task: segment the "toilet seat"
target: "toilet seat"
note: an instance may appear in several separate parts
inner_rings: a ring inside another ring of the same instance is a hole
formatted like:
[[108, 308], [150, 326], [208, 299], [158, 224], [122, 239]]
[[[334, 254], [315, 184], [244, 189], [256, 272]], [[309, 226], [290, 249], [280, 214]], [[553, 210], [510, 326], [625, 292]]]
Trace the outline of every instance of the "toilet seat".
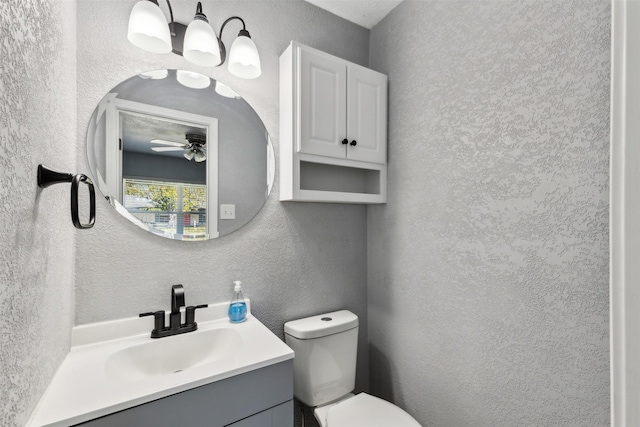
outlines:
[[419, 423], [405, 411], [389, 402], [379, 398], [363, 393], [358, 394], [358, 395], [348, 398], [333, 405], [328, 409], [326, 416], [326, 427], [422, 427]]

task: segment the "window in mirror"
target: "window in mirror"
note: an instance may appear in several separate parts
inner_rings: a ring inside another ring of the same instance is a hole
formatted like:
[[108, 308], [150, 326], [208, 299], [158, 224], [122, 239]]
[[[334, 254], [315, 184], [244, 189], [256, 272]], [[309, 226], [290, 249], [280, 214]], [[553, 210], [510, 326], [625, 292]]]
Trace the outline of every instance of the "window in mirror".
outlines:
[[148, 227], [152, 227], [166, 235], [173, 235], [182, 240], [205, 240], [207, 233], [207, 189], [206, 185], [189, 184], [181, 182], [166, 182], [123, 178], [124, 200], [123, 206], [128, 212]]
[[154, 233], [177, 240], [204, 240], [217, 236], [217, 221], [209, 221], [210, 217], [217, 218], [217, 119], [125, 100], [111, 99], [106, 107], [107, 115], [107, 132], [116, 136], [120, 143], [107, 145], [106, 152], [107, 163], [113, 165], [107, 169], [116, 172], [106, 176], [111, 193], [110, 201], [128, 212], [128, 216], [137, 225]]

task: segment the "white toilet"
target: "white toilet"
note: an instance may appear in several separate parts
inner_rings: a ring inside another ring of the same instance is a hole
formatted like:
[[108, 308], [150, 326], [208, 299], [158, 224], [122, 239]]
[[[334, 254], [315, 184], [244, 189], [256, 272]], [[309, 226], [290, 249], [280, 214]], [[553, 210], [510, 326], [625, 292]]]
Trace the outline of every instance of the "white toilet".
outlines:
[[322, 427], [421, 427], [419, 423], [405, 411], [386, 401], [364, 393], [352, 395], [355, 384], [358, 326], [358, 317], [347, 309], [285, 323], [285, 342], [295, 351], [294, 364], [294, 396], [304, 404], [314, 408], [314, 415]]

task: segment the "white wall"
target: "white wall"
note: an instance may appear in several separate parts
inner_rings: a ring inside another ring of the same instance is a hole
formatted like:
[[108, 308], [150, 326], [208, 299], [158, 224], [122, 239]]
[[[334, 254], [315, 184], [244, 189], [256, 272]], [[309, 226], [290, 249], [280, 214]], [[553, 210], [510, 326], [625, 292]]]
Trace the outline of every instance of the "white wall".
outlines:
[[[170, 285], [183, 283], [188, 304], [225, 301], [232, 295], [231, 280], [242, 280], [245, 293], [252, 301], [254, 314], [277, 334], [283, 337], [283, 324], [288, 320], [343, 308], [353, 310], [361, 319], [359, 388], [366, 387], [367, 376], [366, 325], [366, 206], [280, 203], [277, 176], [274, 189], [263, 209], [248, 225], [230, 235], [206, 242], [177, 242], [146, 233], [117, 215], [105, 200], [98, 200], [96, 225], [93, 229], [78, 234], [76, 275], [77, 323], [81, 324], [136, 315], [144, 311], [169, 308]], [[274, 139], [276, 153], [279, 152], [278, 105], [278, 57], [293, 39], [361, 64], [367, 64], [369, 31], [334, 16], [302, 1], [203, 1], [203, 9], [216, 31], [227, 16], [238, 15], [243, 18], [261, 54], [263, 75], [258, 79], [244, 81], [232, 77], [225, 67], [208, 69], [195, 67], [179, 56], [147, 53], [130, 44], [126, 38], [128, 15], [136, 0], [83, 0], [78, 3], [78, 107], [79, 169], [87, 169], [84, 138], [90, 116], [103, 95], [120, 82], [142, 71], [164, 68], [184, 68], [202, 72], [231, 86], [252, 105]], [[171, 1], [177, 21], [188, 22], [193, 18], [196, 2], [189, 0]], [[239, 23], [229, 23], [223, 38], [228, 48], [240, 29]]]
[[42, 190], [37, 187], [36, 176], [37, 164], [42, 163], [62, 172], [74, 172], [76, 167], [75, 3], [61, 0], [0, 1], [0, 71], [0, 230], [0, 397], [0, 426], [23, 426], [68, 350], [74, 314], [74, 276], [75, 232], [70, 218], [69, 185], [59, 185]]
[[368, 298], [371, 390], [409, 410], [424, 426], [609, 425], [608, 266], [608, 195], [610, 8], [609, 1], [405, 1], [371, 32], [371, 67], [389, 74], [389, 203], [368, 209]]

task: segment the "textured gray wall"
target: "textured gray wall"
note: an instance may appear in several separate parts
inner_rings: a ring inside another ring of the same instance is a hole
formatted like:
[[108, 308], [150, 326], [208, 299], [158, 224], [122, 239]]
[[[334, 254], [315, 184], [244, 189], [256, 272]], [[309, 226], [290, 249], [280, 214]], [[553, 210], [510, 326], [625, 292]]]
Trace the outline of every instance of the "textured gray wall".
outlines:
[[56, 0], [0, 1], [0, 178], [0, 333], [0, 426], [23, 426], [69, 348], [74, 314], [73, 288], [75, 235], [69, 213], [69, 186], [58, 185], [41, 191], [36, 184], [36, 165], [43, 163], [55, 169], [72, 172], [76, 166], [75, 4]]
[[[359, 388], [366, 387], [367, 376], [366, 324], [366, 206], [279, 203], [278, 176], [274, 188], [263, 209], [248, 225], [229, 235], [207, 242], [177, 242], [147, 233], [122, 218], [103, 200], [98, 200], [96, 226], [77, 235], [76, 296], [77, 323], [81, 324], [136, 315], [141, 312], [169, 307], [170, 285], [183, 283], [188, 304], [229, 300], [232, 293], [231, 280], [243, 280], [245, 295], [251, 298], [255, 315], [277, 334], [282, 337], [284, 321], [341, 308], [350, 309], [361, 317]], [[293, 39], [361, 64], [368, 63], [369, 31], [334, 16], [302, 1], [203, 1], [203, 10], [216, 30], [227, 16], [242, 15], [261, 55], [263, 74], [259, 79], [242, 81], [230, 75], [225, 67], [208, 69], [193, 66], [181, 57], [172, 54], [162, 55], [147, 53], [130, 44], [126, 38], [128, 15], [136, 0], [84, 0], [77, 3], [78, 85], [78, 168], [87, 169], [84, 139], [90, 116], [103, 95], [120, 82], [142, 71], [164, 68], [190, 69], [206, 74], [231, 86], [252, 105], [274, 139], [275, 151], [279, 152], [278, 57]], [[196, 9], [192, 0], [172, 1], [177, 21], [190, 22]], [[222, 38], [228, 47], [240, 29], [232, 22]]]
[[[366, 363], [366, 236], [369, 240], [369, 323], [372, 390], [395, 401], [427, 425], [605, 425], [608, 421], [607, 167], [608, 163], [609, 8], [608, 2], [405, 2], [371, 33], [371, 66], [390, 75], [389, 204], [370, 208], [366, 227], [364, 206], [279, 204], [277, 184], [263, 211], [249, 225], [229, 236], [199, 245], [174, 242], [144, 233], [115, 214], [105, 202], [99, 201], [97, 227], [77, 234], [77, 324], [132, 315], [140, 311], [167, 306], [169, 285], [180, 282], [186, 285], [189, 302], [227, 300], [231, 278], [244, 280], [257, 316], [279, 335], [285, 320], [346, 306], [362, 317], [360, 387], [365, 387]], [[73, 134], [76, 127], [73, 2], [35, 0], [0, 3], [3, 64], [0, 88], [0, 176], [4, 224], [0, 234], [0, 309], [3, 343], [0, 348], [2, 425], [22, 425], [68, 349], [73, 313], [74, 235], [68, 216], [68, 189], [53, 187], [42, 192], [35, 187], [35, 167], [41, 162], [60, 169], [76, 170]], [[223, 69], [207, 70], [189, 66], [181, 57], [146, 54], [126, 42], [126, 17], [135, 0], [100, 2], [91, 0], [78, 3], [78, 137], [82, 142], [93, 107], [112, 86], [138, 72], [163, 67], [192, 68], [229, 83], [254, 106], [278, 145], [277, 58], [291, 38], [364, 65], [367, 61], [368, 32], [299, 1], [265, 2], [204, 2], [214, 27], [226, 16], [242, 14], [262, 54], [264, 74], [257, 82], [235, 80]], [[186, 23], [193, 13], [191, 1], [174, 3], [178, 20]], [[87, 171], [84, 142], [78, 144], [78, 170]], [[199, 271], [186, 270], [184, 260], [201, 260]]]
[[389, 202], [384, 206], [368, 208], [368, 297], [371, 391], [393, 400], [427, 426], [609, 425], [608, 323], [608, 172], [610, 9], [609, 1], [405, 1], [371, 31], [371, 67], [389, 74]]

